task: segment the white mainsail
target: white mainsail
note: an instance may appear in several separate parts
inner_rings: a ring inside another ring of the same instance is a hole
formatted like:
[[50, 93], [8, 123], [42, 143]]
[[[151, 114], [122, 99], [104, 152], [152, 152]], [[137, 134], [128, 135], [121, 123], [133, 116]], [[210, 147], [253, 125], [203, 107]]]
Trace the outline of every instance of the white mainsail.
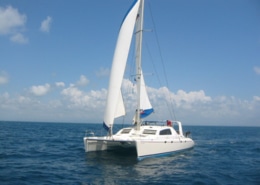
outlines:
[[129, 51], [131, 43], [132, 37], [133, 32], [138, 11], [140, 4], [140, 0], [136, 0], [131, 7], [125, 17], [123, 21], [120, 29], [116, 46], [112, 65], [108, 90], [107, 100], [104, 118], [104, 124], [103, 122], [104, 127], [108, 130], [113, 126], [114, 122], [114, 118], [121, 116], [125, 114], [125, 110], [121, 90], [121, 86], [123, 79], [125, 69]]

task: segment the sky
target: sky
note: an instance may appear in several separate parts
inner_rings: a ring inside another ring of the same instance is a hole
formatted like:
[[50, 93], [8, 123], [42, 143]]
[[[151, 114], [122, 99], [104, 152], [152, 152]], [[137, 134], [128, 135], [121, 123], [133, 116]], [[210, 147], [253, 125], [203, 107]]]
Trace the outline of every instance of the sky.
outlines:
[[[155, 112], [149, 119], [177, 119], [188, 125], [260, 126], [260, 2], [256, 0], [146, 0], [145, 7], [143, 58], [143, 67], [148, 93]], [[40, 0], [34, 1], [0, 0], [0, 120], [11, 121], [34, 121], [88, 123], [102, 123], [105, 106], [109, 74], [118, 32], [122, 21], [133, 0], [91, 0], [64, 1]], [[117, 119], [116, 122], [131, 122], [135, 109], [133, 70], [133, 55], [131, 49], [122, 88], [126, 103], [127, 113], [126, 117]], [[155, 80], [164, 73], [168, 80]], [[174, 118], [167, 110], [174, 108]], [[162, 63], [164, 68], [160, 67]]]

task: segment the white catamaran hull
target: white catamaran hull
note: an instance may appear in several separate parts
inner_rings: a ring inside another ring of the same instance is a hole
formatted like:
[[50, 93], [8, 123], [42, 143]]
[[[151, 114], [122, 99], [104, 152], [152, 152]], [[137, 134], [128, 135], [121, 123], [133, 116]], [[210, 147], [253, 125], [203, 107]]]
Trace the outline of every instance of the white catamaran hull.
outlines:
[[136, 147], [138, 159], [146, 158], [149, 157], [167, 155], [176, 152], [177, 152], [191, 148], [194, 146], [194, 142], [190, 139], [181, 140], [175, 139], [176, 140], [172, 140], [152, 141], [136, 141]]
[[194, 142], [189, 138], [182, 139], [162, 140], [161, 141], [155, 140], [157, 141], [151, 140], [134, 140], [136, 141], [117, 140], [101, 138], [92, 138], [90, 139], [87, 137], [84, 138], [85, 151], [87, 152], [98, 151], [109, 150], [113, 150], [123, 148], [127, 148], [136, 150], [138, 160], [145, 158], [170, 154], [176, 152], [177, 152], [191, 148], [194, 146]]
[[106, 137], [97, 137], [96, 139], [92, 137], [91, 138], [85, 137], [84, 138], [85, 151], [88, 152], [97, 151], [110, 150], [122, 148], [135, 148], [136, 144], [134, 141], [123, 141], [110, 139]]
[[176, 122], [179, 127], [179, 133], [177, 133], [173, 127], [165, 126], [148, 126], [150, 125], [145, 126], [141, 126], [140, 131], [138, 131], [133, 127], [124, 128], [120, 130], [117, 134], [111, 136], [97, 137], [84, 137], [85, 152], [99, 151], [106, 150], [113, 150], [125, 148], [135, 150], [137, 157], [139, 160], [144, 158], [165, 155], [184, 150], [191, 148], [195, 145], [192, 139], [183, 135], [182, 127], [180, 122]]

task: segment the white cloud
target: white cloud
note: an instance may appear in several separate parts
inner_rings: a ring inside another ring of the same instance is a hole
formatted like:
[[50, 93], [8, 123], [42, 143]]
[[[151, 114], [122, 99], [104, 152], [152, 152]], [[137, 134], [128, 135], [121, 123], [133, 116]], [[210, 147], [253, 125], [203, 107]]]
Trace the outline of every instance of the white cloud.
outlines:
[[[81, 90], [81, 86], [76, 86], [72, 84], [67, 88], [63, 82], [57, 82], [52, 85], [47, 83], [44, 85], [30, 87], [30, 92], [37, 96], [31, 96], [31, 94], [16, 95], [12, 95], [7, 92], [0, 94], [0, 111], [1, 119], [12, 120], [10, 119], [21, 120], [44, 121], [51, 121], [90, 122], [102, 122], [104, 113], [107, 93], [107, 89], [85, 91]], [[229, 97], [225, 96], [213, 97], [208, 96], [203, 90], [187, 92], [179, 89], [176, 93], [172, 92], [166, 87], [158, 88], [147, 87], [148, 93], [155, 112], [147, 119], [152, 120], [156, 120], [175, 119], [171, 117], [171, 106], [173, 106], [176, 117], [186, 125], [188, 124], [215, 125], [259, 125], [260, 115], [259, 116], [260, 104], [260, 96], [255, 96], [250, 100], [241, 100], [235, 97]], [[122, 88], [127, 114], [125, 118], [125, 123], [131, 123], [135, 110], [136, 102], [134, 86], [130, 80], [123, 80], [123, 84]], [[47, 99], [37, 97], [45, 95], [52, 90]], [[116, 122], [119, 122], [123, 119], [117, 119]], [[14, 110], [17, 113], [13, 115]]]
[[30, 88], [30, 92], [36, 96], [42, 96], [46, 94], [50, 91], [50, 86], [47, 82], [45, 85], [33, 86]]
[[[156, 120], [174, 119], [175, 115], [177, 119], [187, 124], [205, 124], [212, 125], [210, 124], [219, 125], [230, 125], [234, 124], [238, 125], [247, 124], [259, 124], [258, 121], [260, 118], [259, 112], [260, 108], [260, 98], [255, 95], [251, 101], [245, 100], [241, 100], [234, 97], [225, 97], [227, 96], [213, 97], [207, 96], [203, 90], [187, 92], [183, 90], [178, 90], [176, 94], [170, 91], [165, 87], [157, 89], [155, 88], [147, 87], [148, 94], [150, 98], [151, 103], [155, 111], [156, 112], [147, 119]], [[126, 106], [128, 115], [131, 115], [129, 120], [133, 114], [133, 111], [136, 105], [136, 101], [135, 96], [131, 88], [133, 88], [132, 83], [127, 80], [123, 80], [123, 90], [125, 97]], [[250, 122], [245, 120], [253, 120]]]
[[8, 74], [6, 72], [2, 71], [0, 71], [0, 85], [2, 85], [8, 83], [9, 79]]
[[74, 104], [78, 104], [78, 105], [82, 104], [83, 96], [83, 92], [78, 89], [78, 88], [74, 86], [69, 86], [71, 87], [62, 90], [61, 94], [67, 97], [69, 97], [70, 101], [74, 103]]
[[104, 68], [102, 67], [99, 69], [100, 70], [96, 72], [96, 75], [99, 77], [105, 76], [109, 76], [110, 72], [109, 68]]
[[21, 33], [17, 33], [15, 34], [12, 36], [11, 36], [10, 40], [17, 43], [24, 44], [28, 43], [28, 39], [22, 34]]
[[26, 15], [22, 14], [19, 13], [19, 11], [11, 6], [5, 7], [7, 8], [0, 7], [0, 35], [10, 35], [10, 39], [13, 43], [14, 42], [22, 44], [28, 43], [28, 39], [21, 33], [22, 31], [23, 33], [26, 22]]
[[256, 101], [260, 101], [260, 96], [255, 96], [252, 98]]
[[182, 106], [192, 107], [191, 106], [192, 104], [200, 102], [201, 103], [206, 103], [211, 101], [212, 100], [211, 97], [205, 95], [205, 92], [203, 90], [197, 91], [186, 92], [183, 90], [178, 90], [176, 95], [174, 94], [173, 93], [172, 98], [175, 102], [177, 106], [177, 107]]
[[0, 94], [0, 98], [3, 99], [9, 99], [10, 96], [8, 92], [4, 92], [6, 93]]
[[65, 83], [63, 82], [57, 82], [55, 83], [56, 87], [65, 87]]
[[3, 120], [7, 120], [14, 121], [12, 120], [27, 121], [59, 121], [61, 118], [59, 114], [60, 108], [56, 102], [56, 104], [51, 101], [47, 103], [42, 102], [38, 100], [31, 96], [17, 95], [13, 96], [8, 94], [9, 93], [3, 93], [5, 94], [0, 94], [0, 111], [1, 119]]
[[17, 9], [16, 9], [11, 6], [5, 7], [7, 8], [0, 7], [0, 34], [10, 34], [17, 31], [17, 29], [21, 28], [25, 25], [26, 21], [26, 15], [22, 14], [19, 13]]
[[[66, 101], [67, 99], [70, 103], [70, 105], [68, 107], [72, 108], [70, 107], [76, 108], [74, 107], [87, 109], [92, 111], [94, 112], [90, 114], [95, 114], [95, 111], [99, 111], [102, 110], [105, 104], [106, 93], [107, 91], [103, 89], [99, 91], [96, 91], [92, 90], [89, 92], [84, 92], [79, 89], [75, 86], [74, 87], [73, 85], [68, 88], [63, 89], [61, 93], [64, 97]], [[97, 108], [97, 110], [94, 109]]]
[[256, 74], [259, 75], [260, 75], [260, 67], [256, 66], [253, 68]]
[[48, 15], [46, 19], [42, 21], [40, 29], [42, 32], [49, 32], [51, 27], [52, 19], [53, 18], [49, 16]]
[[83, 75], [81, 75], [80, 78], [76, 83], [77, 86], [84, 86], [88, 84], [89, 82], [89, 80]]

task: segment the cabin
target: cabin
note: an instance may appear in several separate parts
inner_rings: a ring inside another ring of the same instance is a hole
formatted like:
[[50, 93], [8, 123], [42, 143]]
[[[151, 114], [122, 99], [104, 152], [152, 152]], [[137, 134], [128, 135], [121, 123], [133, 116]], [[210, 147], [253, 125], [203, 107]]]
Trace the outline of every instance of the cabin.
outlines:
[[[182, 127], [180, 122], [178, 121], [172, 121], [169, 120], [165, 121], [146, 121], [142, 122], [142, 124], [140, 128], [140, 130], [136, 130], [135, 127], [130, 127], [124, 128], [118, 131], [115, 135], [118, 136], [126, 136], [133, 137], [136, 135], [144, 137], [165, 136], [163, 137], [167, 136], [178, 137], [183, 136]], [[176, 128], [173, 127], [175, 126]]]

